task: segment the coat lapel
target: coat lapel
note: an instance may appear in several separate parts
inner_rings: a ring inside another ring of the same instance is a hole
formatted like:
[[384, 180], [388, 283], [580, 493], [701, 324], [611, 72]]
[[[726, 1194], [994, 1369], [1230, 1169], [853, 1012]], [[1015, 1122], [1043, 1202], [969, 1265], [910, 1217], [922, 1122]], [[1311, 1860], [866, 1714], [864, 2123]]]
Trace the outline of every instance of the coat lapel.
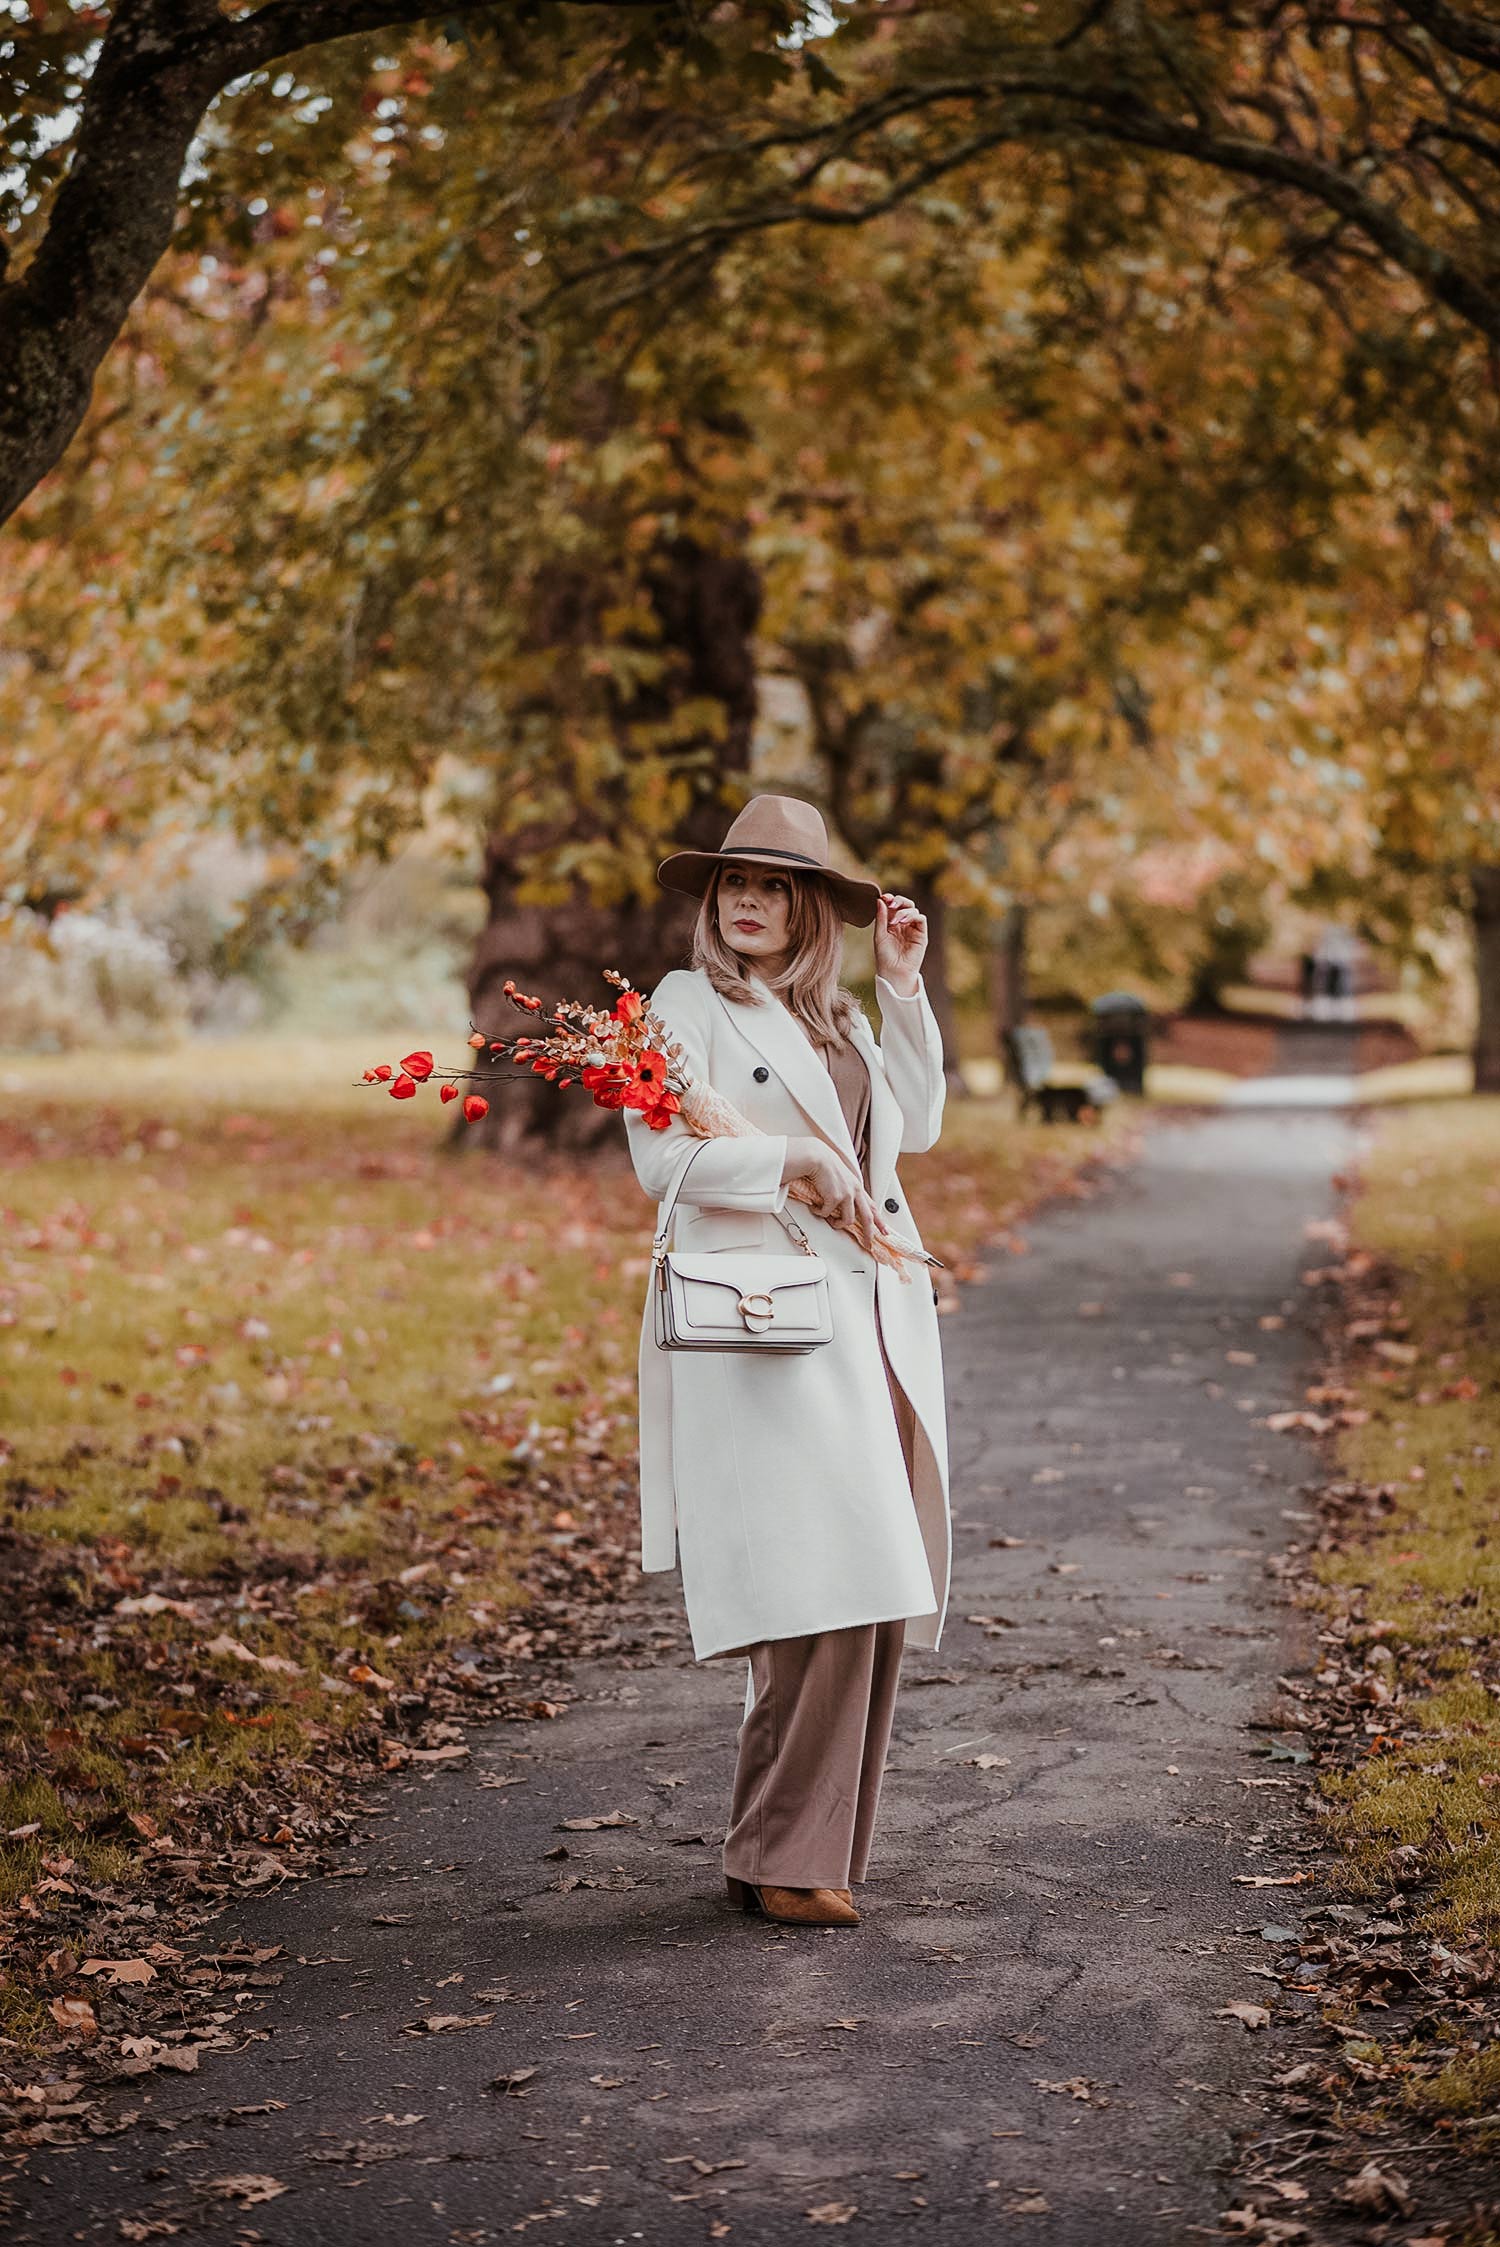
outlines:
[[804, 1031], [786, 1007], [753, 978], [758, 996], [754, 1006], [725, 1006], [727, 1017], [755, 1048], [824, 1138], [854, 1162], [854, 1150], [830, 1071]]

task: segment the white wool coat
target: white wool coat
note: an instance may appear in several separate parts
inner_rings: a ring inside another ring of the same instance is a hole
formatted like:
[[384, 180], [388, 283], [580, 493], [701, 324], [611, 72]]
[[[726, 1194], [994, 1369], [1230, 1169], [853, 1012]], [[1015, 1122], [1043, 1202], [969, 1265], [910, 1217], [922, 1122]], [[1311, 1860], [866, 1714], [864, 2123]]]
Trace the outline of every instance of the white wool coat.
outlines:
[[[640, 1347], [642, 1569], [661, 1572], [679, 1560], [694, 1650], [699, 1660], [768, 1640], [905, 1617], [909, 1644], [937, 1646], [946, 1604], [950, 1561], [945, 1400], [934, 1290], [926, 1267], [878, 1267], [851, 1237], [794, 1203], [791, 1209], [829, 1269], [834, 1340], [803, 1355], [663, 1351], [656, 1343], [649, 1291]], [[788, 1135], [818, 1134], [853, 1162], [854, 1152], [829, 1069], [793, 1015], [758, 982], [755, 1005], [727, 1004], [700, 971], [677, 971], [665, 977], [650, 1002], [682, 1049], [689, 1074], [730, 1100], [766, 1136], [696, 1140], [678, 1120], [661, 1133], [627, 1113], [629, 1145], [641, 1186], [660, 1204], [690, 1157], [695, 1157], [673, 1219], [676, 1246], [699, 1253], [731, 1248], [798, 1254], [774, 1214], [787, 1200], [781, 1177]], [[918, 1233], [897, 1175], [897, 1153], [926, 1151], [938, 1138], [945, 1094], [940, 1033], [924, 991], [905, 998], [880, 979], [881, 1043], [861, 1012], [853, 1037], [870, 1070], [869, 1173], [872, 1194], [896, 1231], [916, 1242]], [[880, 1341], [917, 1421], [915, 1492], [908, 1480]]]

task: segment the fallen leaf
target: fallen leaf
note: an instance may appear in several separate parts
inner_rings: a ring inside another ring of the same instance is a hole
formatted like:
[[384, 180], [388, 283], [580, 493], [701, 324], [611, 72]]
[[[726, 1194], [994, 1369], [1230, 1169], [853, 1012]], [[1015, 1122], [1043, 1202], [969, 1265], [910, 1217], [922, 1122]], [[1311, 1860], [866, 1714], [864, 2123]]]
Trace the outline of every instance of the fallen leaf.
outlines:
[[1294, 1874], [1277, 1876], [1267, 1875], [1245, 1875], [1231, 1876], [1235, 1884], [1251, 1886], [1255, 1888], [1272, 1887], [1287, 1887], [1307, 1884], [1315, 1877], [1309, 1869]]
[[620, 1810], [614, 1810], [606, 1814], [574, 1817], [561, 1821], [557, 1830], [578, 1832], [637, 1826], [639, 1821]]
[[1040, 2192], [1030, 2192], [1022, 2194], [1007, 2204], [1006, 2213], [1024, 2215], [1050, 2213], [1050, 2204]]
[[395, 2144], [360, 2140], [351, 2140], [339, 2145], [317, 2149], [307, 2157], [314, 2163], [358, 2166], [372, 2165], [401, 2157], [407, 2149]]
[[253, 2173], [243, 2173], [224, 2176], [210, 2180], [208, 2189], [224, 2199], [232, 2200], [245, 2207], [263, 2204], [282, 2196], [290, 2187], [269, 2175]]
[[820, 2225], [831, 2226], [847, 2225], [858, 2212], [856, 2205], [831, 2202], [806, 2210], [806, 2215], [809, 2222]]
[[89, 2042], [99, 2034], [98, 2022], [92, 2005], [83, 1998], [59, 1997], [50, 2001], [49, 2010], [58, 2027], [65, 2033], [76, 2034]]
[[204, 1652], [232, 1658], [244, 1663], [271, 1671], [300, 1676], [303, 1672], [300, 1663], [275, 1654], [259, 1655], [240, 1641], [222, 1633], [205, 1645]]
[[85, 1959], [78, 1971], [86, 1977], [103, 1975], [116, 1984], [147, 1985], [156, 1978], [156, 1969], [145, 1957], [118, 1961], [95, 1957]]
[[507, 2095], [522, 2095], [523, 2087], [536, 2077], [538, 2070], [536, 2066], [527, 2066], [509, 2071], [492, 2079], [489, 2088]]
[[594, 2087], [611, 2089], [622, 2087], [624, 2079], [614, 2078], [601, 2074], [591, 2075], [588, 2080]]
[[403, 2033], [408, 2035], [437, 2034], [468, 2029], [477, 2026], [488, 2024], [494, 2017], [492, 2011], [471, 2016], [432, 2015], [404, 2025]]
[[1391, 2210], [1404, 2217], [1411, 2211], [1411, 2189], [1406, 2179], [1394, 2169], [1384, 2168], [1372, 2159], [1340, 2189], [1338, 2197], [1344, 2203], [1361, 2211], [1379, 2215]]
[[1249, 2001], [1233, 2000], [1216, 2012], [1215, 2018], [1235, 2018], [1248, 2030], [1258, 2030], [1266, 2028], [1270, 2024], [1271, 2014], [1267, 2007]]

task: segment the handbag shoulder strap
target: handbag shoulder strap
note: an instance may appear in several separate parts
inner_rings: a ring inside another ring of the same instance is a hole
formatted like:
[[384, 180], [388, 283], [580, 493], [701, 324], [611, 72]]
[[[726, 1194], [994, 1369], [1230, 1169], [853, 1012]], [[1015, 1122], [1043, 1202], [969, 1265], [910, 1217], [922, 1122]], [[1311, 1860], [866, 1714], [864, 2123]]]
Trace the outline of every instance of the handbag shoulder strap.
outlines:
[[[652, 1262], [659, 1263], [666, 1254], [675, 1210], [689, 1171], [708, 1141], [704, 1140], [696, 1147], [681, 1166], [667, 1197], [660, 1206], [657, 1229], [652, 1246]], [[796, 1219], [783, 1209], [769, 1213], [777, 1218], [802, 1253], [809, 1255], [814, 1253], [808, 1236]]]

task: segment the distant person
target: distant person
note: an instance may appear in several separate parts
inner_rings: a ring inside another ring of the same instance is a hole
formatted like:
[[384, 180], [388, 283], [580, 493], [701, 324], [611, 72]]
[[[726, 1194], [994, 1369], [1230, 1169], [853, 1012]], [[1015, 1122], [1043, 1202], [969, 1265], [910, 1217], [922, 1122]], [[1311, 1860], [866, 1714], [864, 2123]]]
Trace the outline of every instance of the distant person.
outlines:
[[1319, 971], [1317, 957], [1311, 949], [1304, 949], [1299, 958], [1299, 994], [1305, 1009], [1317, 992]]
[[1319, 944], [1317, 957], [1323, 993], [1329, 1002], [1328, 1015], [1334, 1019], [1351, 1019], [1353, 1014], [1354, 967], [1361, 946], [1355, 933], [1341, 924], [1330, 923], [1325, 929]]
[[[651, 998], [693, 1077], [742, 1111], [759, 1135], [695, 1140], [679, 1116], [659, 1132], [637, 1113], [625, 1117], [637, 1174], [683, 1249], [772, 1265], [800, 1260], [793, 1212], [829, 1273], [833, 1339], [802, 1354], [659, 1346], [649, 1298], [640, 1354], [642, 1568], [680, 1568], [696, 1658], [747, 1658], [749, 1678], [723, 1863], [731, 1900], [783, 1923], [857, 1927], [852, 1891], [867, 1869], [905, 1642], [935, 1647], [946, 1607], [950, 1552], [944, 1388], [934, 1291], [924, 1262], [893, 1270], [860, 1245], [894, 1228], [921, 1252], [896, 1171], [897, 1153], [926, 1151], [938, 1136], [946, 1091], [941, 1036], [920, 979], [928, 926], [910, 900], [832, 871], [822, 817], [799, 800], [763, 795], [740, 812], [719, 852], [676, 852], [658, 869], [662, 885], [701, 898], [691, 970], [669, 973]], [[839, 980], [843, 924], [873, 924], [881, 1042]], [[816, 1207], [786, 1200], [789, 1182], [813, 1181]]]

